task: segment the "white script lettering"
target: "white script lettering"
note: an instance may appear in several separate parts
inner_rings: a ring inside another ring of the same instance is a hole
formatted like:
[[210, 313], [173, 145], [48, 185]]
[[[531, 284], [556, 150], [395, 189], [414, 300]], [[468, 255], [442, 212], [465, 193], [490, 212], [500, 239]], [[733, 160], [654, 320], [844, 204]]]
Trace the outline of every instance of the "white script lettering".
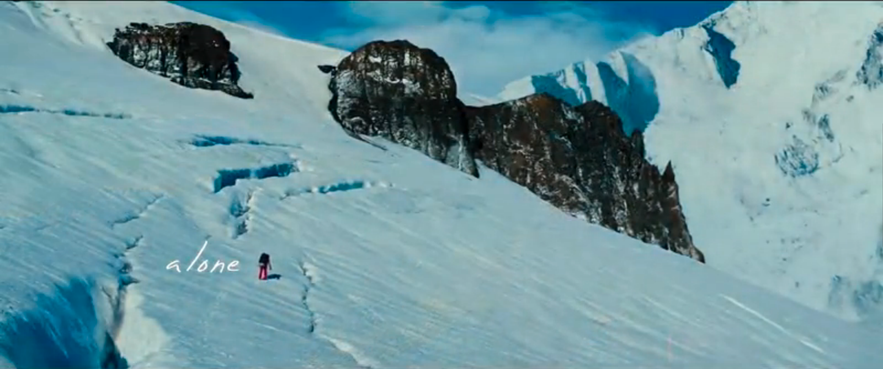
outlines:
[[[226, 263], [220, 260], [216, 260], [209, 273], [213, 273], [218, 269], [218, 273], [222, 273], [226, 269], [227, 271], [234, 272], [238, 271], [239, 260], [233, 260], [228, 263]], [[206, 240], [186, 270], [188, 272], [198, 263], [208, 244], [208, 241]], [[166, 266], [166, 270], [173, 270], [181, 274], [180, 264], [180, 260], [176, 259], [171, 262]], [[200, 273], [205, 272], [209, 267], [209, 260], [202, 260], [202, 262], [198, 264], [196, 271]]]

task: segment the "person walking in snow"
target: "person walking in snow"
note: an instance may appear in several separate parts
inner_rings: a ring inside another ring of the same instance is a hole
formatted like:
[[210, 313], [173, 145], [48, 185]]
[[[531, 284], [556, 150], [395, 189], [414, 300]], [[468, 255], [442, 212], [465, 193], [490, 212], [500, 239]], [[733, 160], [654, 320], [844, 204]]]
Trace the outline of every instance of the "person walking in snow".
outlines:
[[272, 266], [270, 260], [270, 256], [265, 253], [261, 253], [259, 260], [259, 280], [266, 280], [268, 276], [268, 270], [272, 270]]

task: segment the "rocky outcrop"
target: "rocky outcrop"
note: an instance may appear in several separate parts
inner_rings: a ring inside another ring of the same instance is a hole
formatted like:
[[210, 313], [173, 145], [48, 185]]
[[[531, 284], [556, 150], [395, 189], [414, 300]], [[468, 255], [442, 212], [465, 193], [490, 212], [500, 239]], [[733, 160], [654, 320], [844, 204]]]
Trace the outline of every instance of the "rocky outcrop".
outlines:
[[375, 41], [364, 46], [342, 60], [338, 66], [319, 66], [320, 70], [333, 75], [328, 85], [333, 95], [328, 107], [333, 116], [349, 134], [379, 136], [421, 151], [435, 159], [477, 177], [478, 160], [567, 213], [703, 262], [704, 255], [693, 245], [679, 201], [674, 172], [670, 164], [661, 172], [646, 160], [642, 135], [638, 130], [629, 137], [624, 134], [621, 120], [608, 108], [594, 101], [573, 107], [547, 94], [536, 94], [516, 100], [483, 107], [467, 107], [456, 98], [456, 84], [447, 63], [431, 50], [419, 48], [405, 41]]
[[111, 51], [121, 59], [132, 65], [171, 79], [171, 81], [186, 87], [221, 91], [233, 96], [250, 100], [254, 95], [245, 91], [237, 85], [240, 77], [240, 72], [236, 63], [238, 59], [230, 50], [230, 44], [222, 32], [209, 26], [187, 22], [162, 25], [149, 25], [145, 23], [132, 23], [122, 30], [117, 29], [112, 41], [107, 44]]
[[444, 59], [431, 50], [417, 47], [405, 41], [377, 41], [365, 45], [342, 60], [336, 68], [319, 67], [333, 74], [329, 87], [333, 95], [329, 107], [330, 112], [348, 134], [378, 136], [420, 151], [432, 158], [465, 172], [477, 176], [477, 169], [469, 148], [467, 125], [464, 116], [464, 106], [456, 97], [456, 83], [453, 75]]
[[540, 197], [566, 212], [588, 221], [703, 262], [705, 256], [693, 245], [680, 204], [673, 170], [670, 163], [663, 173], [646, 161], [642, 134], [636, 130], [629, 138], [623, 133], [621, 120], [608, 107], [593, 101], [574, 108], [550, 95], [539, 94], [500, 104], [466, 109], [470, 125], [470, 138], [474, 145], [476, 158], [492, 169], [527, 188]]

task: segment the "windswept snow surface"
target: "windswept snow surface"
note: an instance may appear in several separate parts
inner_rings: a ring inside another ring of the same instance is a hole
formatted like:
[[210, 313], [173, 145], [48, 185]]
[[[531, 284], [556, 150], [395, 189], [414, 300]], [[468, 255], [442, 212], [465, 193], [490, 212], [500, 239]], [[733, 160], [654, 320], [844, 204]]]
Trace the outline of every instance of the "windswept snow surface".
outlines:
[[[109, 330], [131, 368], [456, 367], [727, 368], [871, 368], [883, 360], [879, 333], [832, 318], [684, 258], [568, 216], [509, 181], [485, 169], [478, 180], [391, 143], [387, 152], [346, 136], [327, 114], [326, 77], [315, 66], [337, 62], [343, 52], [282, 38], [202, 16], [164, 2], [0, 3], [0, 190], [0, 310], [0, 367], [97, 367], [101, 330]], [[241, 61], [244, 89], [255, 92], [255, 100], [240, 100], [218, 92], [188, 89], [121, 62], [102, 46], [114, 29], [131, 21], [164, 22], [183, 20], [207, 23], [224, 31]], [[239, 261], [238, 271], [210, 272], [185, 271], [203, 245], [202, 260]], [[261, 252], [271, 253], [276, 280], [257, 281], [256, 259]], [[126, 287], [122, 312], [108, 310], [106, 301], [120, 298], [124, 273], [138, 281]], [[167, 263], [179, 259], [183, 273], [166, 270]]]
[[[499, 98], [514, 98], [542, 91], [576, 104], [594, 99], [610, 106], [626, 119], [626, 128], [644, 130], [648, 158], [659, 166], [673, 161], [685, 213], [694, 240], [710, 265], [790, 297], [809, 306], [852, 320], [869, 317], [883, 306], [883, 248], [878, 246], [883, 215], [883, 90], [879, 86], [883, 33], [883, 8], [878, 1], [846, 5], [832, 2], [737, 2], [694, 27], [673, 30], [661, 36], [645, 39], [615, 52], [601, 62], [582, 61], [557, 72], [525, 78], [508, 85]], [[863, 84], [863, 67], [870, 83]]]

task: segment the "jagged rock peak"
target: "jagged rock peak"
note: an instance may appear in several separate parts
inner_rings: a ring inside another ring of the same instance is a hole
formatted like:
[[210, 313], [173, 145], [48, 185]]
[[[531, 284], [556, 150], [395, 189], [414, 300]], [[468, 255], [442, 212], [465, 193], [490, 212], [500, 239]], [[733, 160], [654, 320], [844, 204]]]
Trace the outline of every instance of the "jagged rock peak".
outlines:
[[417, 47], [406, 40], [389, 41], [374, 41], [363, 46], [342, 60], [336, 68], [325, 68], [332, 76], [329, 86], [333, 96], [328, 108], [334, 117], [350, 135], [381, 136], [392, 141], [425, 153], [430, 157], [474, 176], [478, 175], [476, 164], [470, 153], [466, 121], [463, 117], [463, 105], [456, 97], [457, 89], [453, 74], [445, 60], [431, 50]]
[[703, 262], [705, 257], [693, 244], [679, 202], [673, 169], [669, 165], [663, 174], [645, 159], [643, 142], [640, 131], [630, 137], [622, 132], [622, 122], [610, 108], [593, 101], [574, 107], [548, 94], [536, 94], [508, 102], [476, 108], [467, 108], [471, 141], [475, 144], [475, 157], [511, 180], [524, 186], [543, 199], [570, 214]]
[[240, 72], [237, 63], [238, 59], [230, 50], [230, 43], [221, 31], [206, 25], [186, 22], [161, 25], [151, 25], [144, 23], [130, 23], [124, 30], [116, 29], [113, 40], [107, 44], [111, 51], [121, 59], [132, 65], [171, 79], [171, 81], [186, 87], [221, 91], [233, 96], [246, 99], [254, 98], [252, 94], [245, 91], [237, 85], [240, 77]]

